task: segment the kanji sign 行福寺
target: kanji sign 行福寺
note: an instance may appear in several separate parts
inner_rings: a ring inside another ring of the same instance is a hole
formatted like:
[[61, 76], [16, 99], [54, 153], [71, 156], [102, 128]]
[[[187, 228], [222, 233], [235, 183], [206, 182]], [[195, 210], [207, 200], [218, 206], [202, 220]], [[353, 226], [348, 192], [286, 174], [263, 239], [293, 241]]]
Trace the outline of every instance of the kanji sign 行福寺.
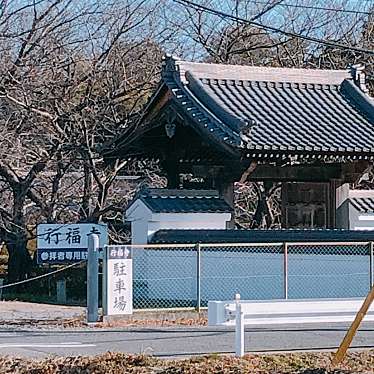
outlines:
[[37, 227], [37, 255], [38, 263], [61, 263], [81, 261], [87, 259], [88, 237], [91, 234], [97, 234], [99, 237], [99, 247], [102, 248], [107, 244], [108, 237], [107, 232], [107, 225], [99, 224], [39, 224]]

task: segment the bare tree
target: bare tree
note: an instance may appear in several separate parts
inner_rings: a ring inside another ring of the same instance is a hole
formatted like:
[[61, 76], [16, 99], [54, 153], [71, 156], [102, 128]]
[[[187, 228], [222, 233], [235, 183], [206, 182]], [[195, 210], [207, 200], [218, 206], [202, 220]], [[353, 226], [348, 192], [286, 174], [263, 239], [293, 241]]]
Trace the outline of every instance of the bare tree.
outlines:
[[153, 30], [148, 26], [154, 14], [154, 7], [144, 0], [114, 2], [90, 1], [77, 3], [70, 0], [15, 1], [7, 2], [0, 18], [0, 46], [2, 53], [0, 60], [0, 103], [2, 110], [0, 121], [1, 130], [0, 180], [5, 189], [1, 197], [3, 204], [0, 211], [0, 236], [7, 246], [9, 253], [9, 280], [14, 281], [27, 276], [31, 267], [31, 261], [26, 248], [28, 225], [42, 220], [52, 222], [72, 219], [96, 222], [103, 220], [104, 215], [114, 210], [123, 208], [108, 204], [109, 191], [117, 175], [127, 164], [126, 160], [114, 159], [109, 165], [105, 165], [97, 147], [118, 134], [128, 124], [142, 105], [158, 77], [161, 51], [153, 37], [161, 34], [159, 29]]

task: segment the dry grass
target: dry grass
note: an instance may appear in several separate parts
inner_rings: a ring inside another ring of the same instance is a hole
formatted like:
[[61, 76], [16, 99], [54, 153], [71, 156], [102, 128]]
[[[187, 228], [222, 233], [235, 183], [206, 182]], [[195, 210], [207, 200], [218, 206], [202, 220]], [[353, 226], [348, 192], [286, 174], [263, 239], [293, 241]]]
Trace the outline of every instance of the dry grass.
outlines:
[[350, 353], [342, 365], [337, 368], [332, 368], [330, 362], [332, 357], [332, 353], [306, 353], [275, 355], [248, 355], [241, 359], [229, 356], [212, 355], [184, 360], [162, 360], [143, 355], [132, 355], [117, 353], [108, 353], [93, 357], [63, 357], [51, 358], [38, 361], [18, 358], [0, 357], [0, 373], [49, 374], [59, 373], [68, 374], [76, 374], [91, 373], [102, 374], [143, 373], [199, 373], [203, 374], [212, 373], [274, 373], [313, 374], [374, 373], [374, 351], [367, 351]]
[[41, 329], [46, 328], [65, 328], [84, 327], [88, 324], [85, 321], [85, 316], [79, 316], [72, 318], [65, 318], [43, 319], [12, 319], [4, 320], [0, 318], [0, 324], [1, 324], [13, 327], [32, 327]]
[[199, 316], [192, 318], [179, 317], [175, 318], [169, 318], [166, 316], [163, 318], [148, 318], [138, 319], [133, 317], [128, 319], [124, 319], [114, 320], [102, 323], [95, 325], [95, 327], [110, 328], [114, 328], [136, 326], [163, 326], [161, 327], [170, 326], [176, 326], [174, 325], [183, 326], [208, 326], [208, 321], [206, 316]]

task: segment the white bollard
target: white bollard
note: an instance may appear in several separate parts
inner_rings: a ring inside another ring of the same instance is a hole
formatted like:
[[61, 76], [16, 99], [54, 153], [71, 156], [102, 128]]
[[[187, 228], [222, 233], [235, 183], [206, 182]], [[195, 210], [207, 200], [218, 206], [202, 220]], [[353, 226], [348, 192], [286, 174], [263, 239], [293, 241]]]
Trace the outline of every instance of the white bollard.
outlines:
[[236, 294], [235, 296], [236, 308], [235, 329], [235, 355], [238, 357], [243, 357], [244, 355], [244, 332], [245, 334], [244, 327], [244, 315], [242, 311], [242, 306], [240, 302], [240, 294]]

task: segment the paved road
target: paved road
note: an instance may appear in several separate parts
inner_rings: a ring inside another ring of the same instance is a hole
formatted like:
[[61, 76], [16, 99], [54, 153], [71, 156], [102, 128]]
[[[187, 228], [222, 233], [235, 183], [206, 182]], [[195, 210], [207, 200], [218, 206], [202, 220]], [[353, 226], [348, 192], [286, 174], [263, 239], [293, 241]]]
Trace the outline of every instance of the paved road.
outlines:
[[[91, 355], [109, 351], [116, 351], [138, 353], [148, 353], [160, 357], [180, 357], [208, 353], [231, 353], [234, 349], [234, 333], [232, 329], [226, 328], [192, 327], [167, 327], [163, 328], [129, 328], [125, 330], [102, 330], [50, 331], [25, 331], [6, 329], [0, 329], [0, 354], [34, 357], [44, 357], [52, 354], [63, 355]], [[317, 326], [313, 325], [254, 328], [246, 329], [246, 351], [257, 352], [285, 350], [335, 349], [345, 334], [348, 325], [335, 324]], [[374, 347], [374, 325], [366, 323], [361, 328], [353, 343], [353, 347], [360, 348]]]

